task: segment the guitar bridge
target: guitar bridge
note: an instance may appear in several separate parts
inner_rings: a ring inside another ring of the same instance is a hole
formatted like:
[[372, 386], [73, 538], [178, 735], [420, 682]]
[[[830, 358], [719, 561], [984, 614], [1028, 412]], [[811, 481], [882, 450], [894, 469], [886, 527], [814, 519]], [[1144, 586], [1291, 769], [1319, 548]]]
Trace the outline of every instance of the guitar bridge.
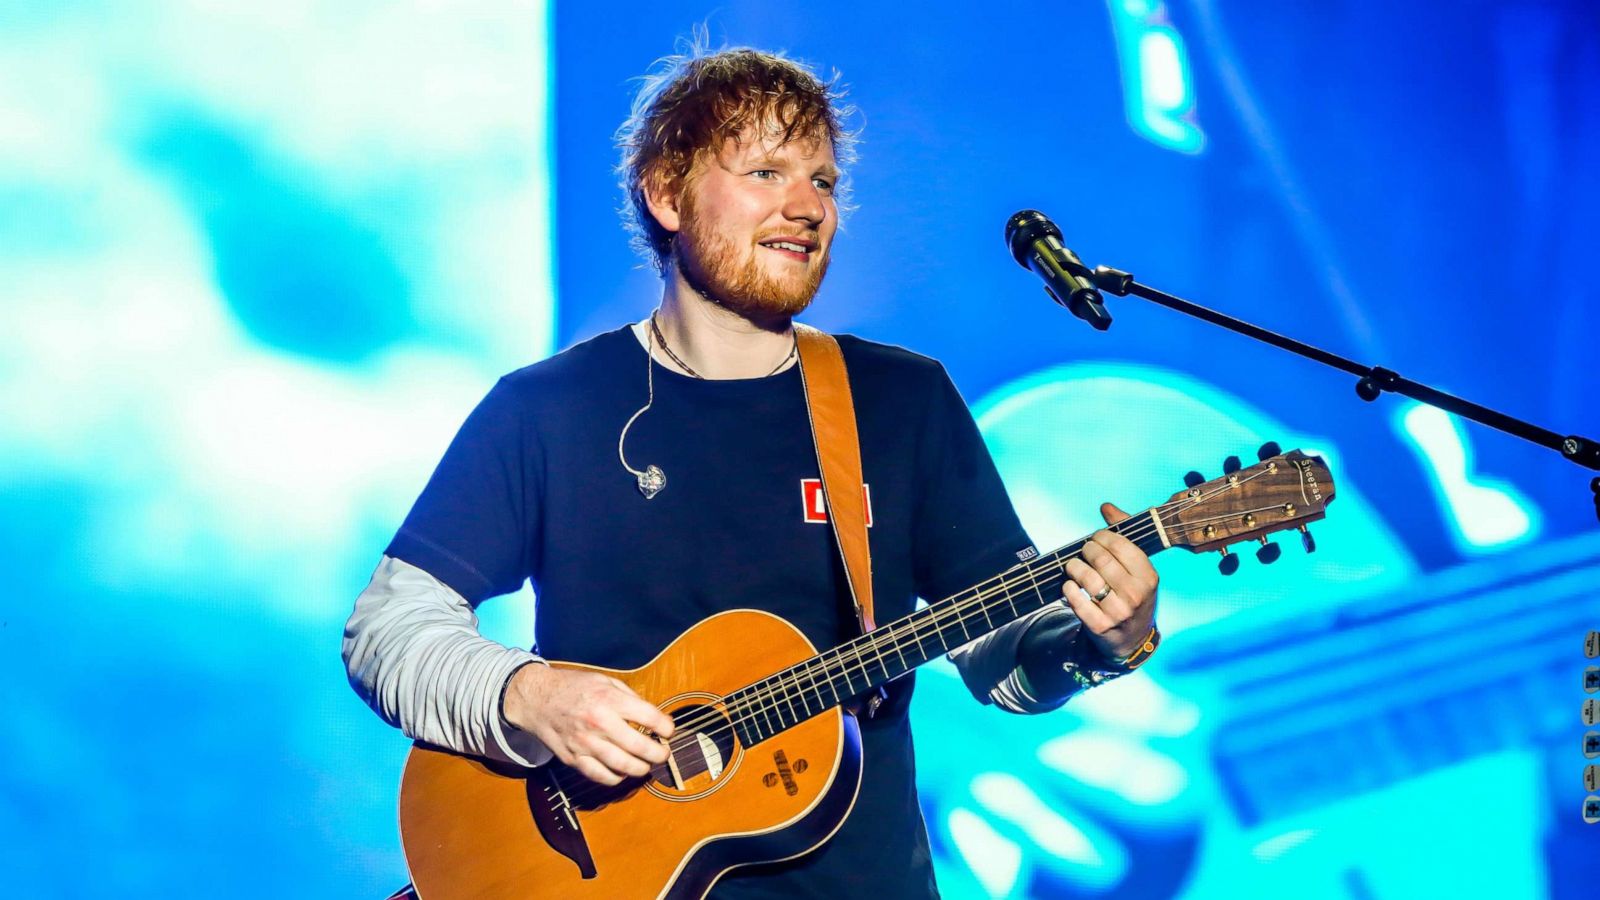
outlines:
[[525, 780], [526, 790], [530, 813], [541, 836], [550, 847], [576, 864], [583, 879], [596, 878], [597, 871], [589, 848], [576, 815], [576, 809], [554, 773], [554, 766], [544, 766], [533, 770]]

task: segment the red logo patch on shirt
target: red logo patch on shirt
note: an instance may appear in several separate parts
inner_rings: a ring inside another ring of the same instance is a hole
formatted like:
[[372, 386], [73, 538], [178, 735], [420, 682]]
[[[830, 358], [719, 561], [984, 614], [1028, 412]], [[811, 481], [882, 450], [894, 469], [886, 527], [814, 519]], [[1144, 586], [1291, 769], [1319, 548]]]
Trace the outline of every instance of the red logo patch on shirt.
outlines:
[[[827, 524], [829, 520], [821, 480], [816, 478], [801, 479], [803, 511], [804, 521], [808, 523]], [[873, 515], [869, 484], [863, 484], [863, 490], [865, 510], [865, 524], [870, 528], [873, 524]]]

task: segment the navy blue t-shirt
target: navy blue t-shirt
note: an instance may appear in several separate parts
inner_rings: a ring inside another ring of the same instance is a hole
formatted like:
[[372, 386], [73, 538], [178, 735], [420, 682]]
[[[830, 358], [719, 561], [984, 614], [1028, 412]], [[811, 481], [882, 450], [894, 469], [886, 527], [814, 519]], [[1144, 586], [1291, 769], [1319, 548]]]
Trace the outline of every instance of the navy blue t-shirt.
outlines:
[[[620, 428], [646, 401], [647, 354], [629, 328], [608, 332], [502, 378], [466, 421], [386, 553], [427, 571], [474, 603], [532, 582], [537, 597], [535, 651], [548, 658], [623, 669], [640, 666], [706, 616], [734, 608], [761, 608], [793, 622], [820, 651], [856, 635], [831, 526], [807, 510], [808, 482], [820, 478], [798, 367], [764, 378], [701, 381], [654, 364], [655, 403], [629, 430], [625, 450], [634, 469], [657, 464], [668, 477], [664, 491], [647, 501], [617, 457]], [[840, 335], [856, 409], [868, 495], [876, 622], [885, 623], [911, 612], [916, 596], [937, 600], [1014, 565], [1030, 546], [969, 412], [940, 364], [902, 349]], [[913, 675], [891, 685], [889, 702], [862, 725], [864, 771], [861, 795], [847, 822], [826, 845], [796, 861], [734, 871], [717, 883], [713, 898], [860, 896], [869, 890], [879, 899], [936, 897], [927, 837], [916, 800], [911, 734], [906, 715]]]

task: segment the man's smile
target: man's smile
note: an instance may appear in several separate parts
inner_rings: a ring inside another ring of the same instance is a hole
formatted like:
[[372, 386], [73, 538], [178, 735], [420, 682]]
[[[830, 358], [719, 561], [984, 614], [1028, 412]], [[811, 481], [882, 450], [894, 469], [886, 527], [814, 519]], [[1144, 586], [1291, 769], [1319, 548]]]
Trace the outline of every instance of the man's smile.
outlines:
[[817, 242], [810, 237], [778, 237], [765, 239], [759, 242], [761, 246], [778, 253], [790, 259], [803, 262], [808, 260], [810, 253], [816, 249]]

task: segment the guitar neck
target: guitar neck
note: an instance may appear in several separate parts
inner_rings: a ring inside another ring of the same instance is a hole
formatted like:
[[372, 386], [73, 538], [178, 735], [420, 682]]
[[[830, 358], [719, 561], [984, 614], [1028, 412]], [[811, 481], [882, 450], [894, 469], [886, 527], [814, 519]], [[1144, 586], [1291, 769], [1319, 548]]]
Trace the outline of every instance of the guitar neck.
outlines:
[[[930, 605], [728, 695], [724, 699], [741, 741], [749, 746], [893, 680], [922, 665], [1061, 598], [1067, 561], [1079, 556], [1090, 538], [1085, 537]], [[1150, 556], [1167, 547], [1161, 521], [1153, 507], [1109, 527], [1128, 538]]]

